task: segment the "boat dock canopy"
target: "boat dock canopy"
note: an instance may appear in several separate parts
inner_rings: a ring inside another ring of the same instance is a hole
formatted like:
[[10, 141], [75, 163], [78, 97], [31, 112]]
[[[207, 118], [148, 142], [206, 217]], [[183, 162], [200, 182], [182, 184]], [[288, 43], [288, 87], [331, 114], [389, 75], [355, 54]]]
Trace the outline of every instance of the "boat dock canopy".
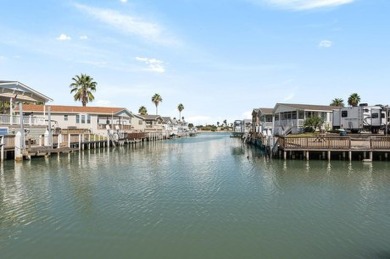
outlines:
[[45, 103], [50, 101], [54, 101], [52, 99], [37, 91], [17, 81], [6, 81], [0, 80], [0, 100], [8, 100], [12, 97], [14, 101], [31, 102], [41, 102]]

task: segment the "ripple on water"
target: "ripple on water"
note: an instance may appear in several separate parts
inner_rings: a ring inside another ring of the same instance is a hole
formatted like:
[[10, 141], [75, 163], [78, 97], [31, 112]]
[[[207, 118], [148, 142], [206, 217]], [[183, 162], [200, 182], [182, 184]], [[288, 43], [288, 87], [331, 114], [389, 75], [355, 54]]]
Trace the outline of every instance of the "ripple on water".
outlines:
[[146, 258], [162, 257], [171, 258], [257, 258], [259, 254], [266, 258], [343, 258], [377, 254], [390, 249], [387, 239], [390, 233], [389, 215], [390, 179], [386, 165], [374, 163], [372, 168], [353, 163], [324, 163], [320, 161], [285, 161], [264, 158], [255, 151], [228, 137], [211, 135], [196, 139], [182, 139], [166, 142], [161, 142], [134, 149], [116, 149], [111, 152], [97, 151], [71, 154], [57, 159], [35, 160], [28, 164], [28, 169], [4, 164], [0, 177], [1, 206], [0, 211], [0, 249], [10, 257], [20, 257], [31, 254], [38, 258], [63, 252], [70, 256], [98, 257], [103, 256]]

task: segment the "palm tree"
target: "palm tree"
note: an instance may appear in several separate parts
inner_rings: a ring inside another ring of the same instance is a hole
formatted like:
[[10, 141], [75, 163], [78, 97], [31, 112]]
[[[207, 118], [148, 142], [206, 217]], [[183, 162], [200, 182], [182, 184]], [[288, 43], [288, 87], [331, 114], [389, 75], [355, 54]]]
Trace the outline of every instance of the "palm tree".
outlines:
[[346, 106], [344, 104], [344, 100], [341, 98], [335, 98], [335, 100], [334, 98], [330, 104], [330, 106], [335, 106], [342, 107]]
[[75, 93], [74, 96], [74, 100], [76, 101], [80, 101], [82, 102], [82, 106], [86, 106], [87, 103], [93, 101], [94, 97], [92, 93], [96, 91], [97, 82], [93, 81], [94, 79], [91, 77], [85, 74], [80, 74], [82, 75], [76, 75], [76, 76], [72, 78], [73, 82], [70, 86], [72, 88], [70, 92], [71, 93]]
[[141, 106], [138, 111], [139, 114], [143, 116], [148, 114], [147, 109], [145, 106]]
[[163, 99], [162, 98], [159, 94], [155, 93], [157, 94], [154, 94], [152, 98], [152, 102], [155, 104], [156, 108], [156, 115], [158, 115], [158, 106], [160, 102], [162, 102]]
[[227, 125], [227, 121], [226, 118], [223, 122], [226, 127]]
[[359, 95], [356, 93], [352, 93], [348, 99], [348, 103], [349, 105], [354, 107], [358, 105], [360, 101], [361, 100]]
[[180, 103], [177, 108], [179, 111], [179, 118], [181, 118], [181, 113], [183, 109], [184, 111], [184, 107], [183, 104]]

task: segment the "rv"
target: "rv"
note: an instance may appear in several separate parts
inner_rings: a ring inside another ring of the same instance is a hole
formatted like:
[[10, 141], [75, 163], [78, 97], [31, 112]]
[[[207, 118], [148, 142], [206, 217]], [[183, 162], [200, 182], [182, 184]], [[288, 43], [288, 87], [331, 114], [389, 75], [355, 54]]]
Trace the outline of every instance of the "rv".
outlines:
[[333, 129], [344, 129], [356, 133], [363, 131], [370, 131], [373, 133], [378, 133], [380, 129], [384, 128], [386, 122], [386, 118], [385, 113], [382, 112], [382, 107], [378, 106], [369, 106], [366, 104], [361, 104], [360, 106], [354, 107], [344, 107], [333, 111]]

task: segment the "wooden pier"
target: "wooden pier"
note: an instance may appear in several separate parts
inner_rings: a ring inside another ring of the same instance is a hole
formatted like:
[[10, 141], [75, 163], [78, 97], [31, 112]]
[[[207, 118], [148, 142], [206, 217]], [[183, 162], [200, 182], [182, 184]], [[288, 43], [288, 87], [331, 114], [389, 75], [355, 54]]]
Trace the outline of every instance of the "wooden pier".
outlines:
[[388, 160], [390, 156], [390, 137], [384, 136], [375, 136], [371, 135], [367, 136], [328, 136], [320, 134], [312, 137], [279, 137], [277, 143], [278, 149], [275, 155], [279, 157], [294, 159], [304, 159], [308, 160], [312, 158], [333, 160], [331, 159], [350, 160], [372, 161], [375, 160]]
[[[164, 136], [160, 133], [135, 132], [137, 133], [131, 133], [119, 134], [119, 137], [115, 140], [107, 136], [85, 133], [76, 134], [72, 133], [66, 134], [54, 134], [48, 143], [44, 135], [40, 136], [39, 139], [35, 139], [25, 138], [25, 144], [22, 149], [17, 150], [16, 146], [16, 141], [17, 135], [10, 135], [0, 136], [1, 140], [0, 145], [1, 161], [8, 159], [13, 159], [17, 160], [30, 159], [34, 157], [46, 157], [55, 154], [59, 154], [68, 153], [80, 150], [103, 148], [128, 145], [129, 146], [136, 146], [141, 144], [146, 141], [156, 141], [164, 139]], [[15, 155], [19, 151], [20, 155]]]

